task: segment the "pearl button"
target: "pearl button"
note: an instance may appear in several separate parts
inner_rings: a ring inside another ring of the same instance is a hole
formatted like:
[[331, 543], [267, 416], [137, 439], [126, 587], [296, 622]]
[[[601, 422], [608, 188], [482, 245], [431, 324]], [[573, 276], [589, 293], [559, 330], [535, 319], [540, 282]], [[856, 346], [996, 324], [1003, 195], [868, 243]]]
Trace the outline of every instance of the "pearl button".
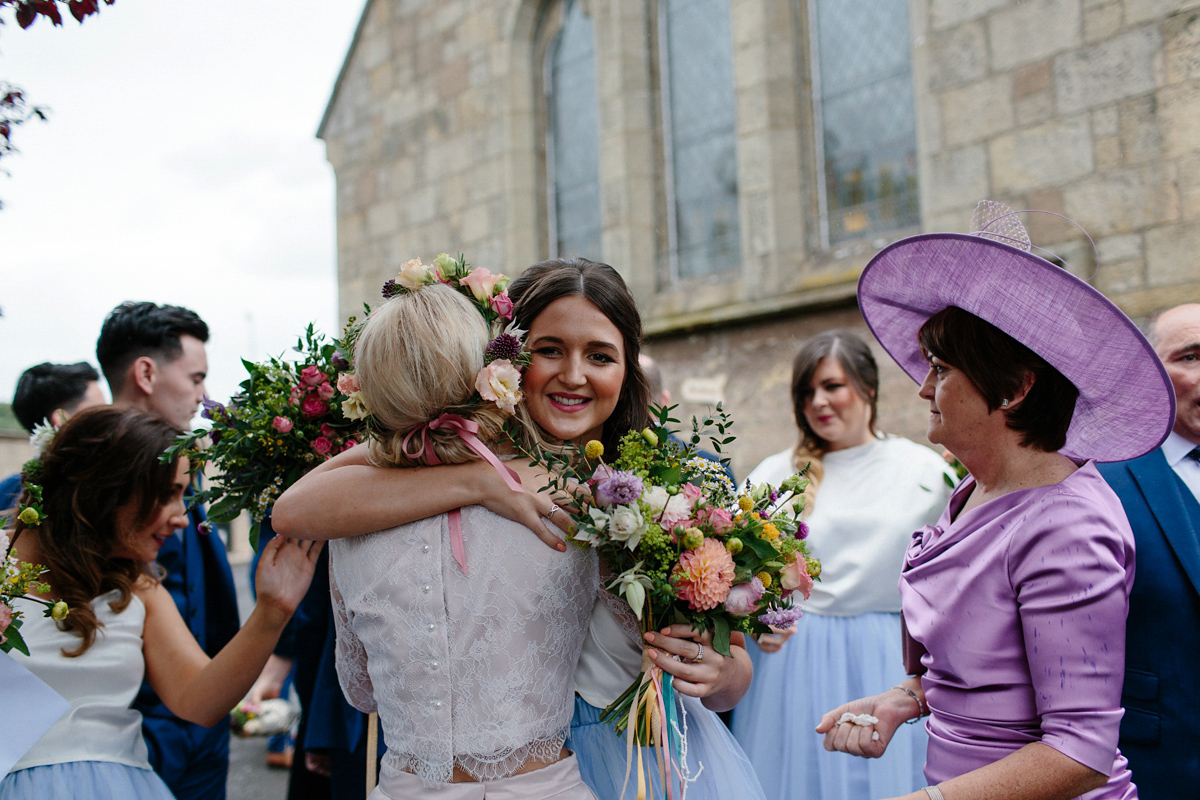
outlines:
[[424, 584], [421, 588], [424, 593], [428, 593], [432, 590], [432, 586], [428, 584]]
[[436, 627], [435, 623], [429, 623], [427, 626], [428, 630], [432, 632], [436, 629]]
[[443, 705], [441, 701], [434, 701], [433, 704], [434, 708], [440, 709]]
[[435, 661], [431, 662], [430, 663], [430, 669], [436, 671], [439, 667], [439, 662]]
[[422, 551], [428, 553], [430, 550], [430, 545], [426, 544], [422, 546]]

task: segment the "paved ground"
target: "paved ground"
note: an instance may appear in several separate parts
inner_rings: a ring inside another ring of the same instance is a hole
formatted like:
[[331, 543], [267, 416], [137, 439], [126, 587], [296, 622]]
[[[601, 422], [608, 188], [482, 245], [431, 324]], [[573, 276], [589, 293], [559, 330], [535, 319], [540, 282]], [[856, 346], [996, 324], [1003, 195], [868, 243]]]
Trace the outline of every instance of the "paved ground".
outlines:
[[[285, 800], [287, 792], [287, 771], [268, 768], [265, 763], [267, 737], [253, 737], [241, 738], [234, 735], [231, 742], [231, 761], [227, 786], [228, 800]], [[231, 564], [237, 586], [242, 621], [246, 619], [253, 605], [249, 590], [247, 562]]]

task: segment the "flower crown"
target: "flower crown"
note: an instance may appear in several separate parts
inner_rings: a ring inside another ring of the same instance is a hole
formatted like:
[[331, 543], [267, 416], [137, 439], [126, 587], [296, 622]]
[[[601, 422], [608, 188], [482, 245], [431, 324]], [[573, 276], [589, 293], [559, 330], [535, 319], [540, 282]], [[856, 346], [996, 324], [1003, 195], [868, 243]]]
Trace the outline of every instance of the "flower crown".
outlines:
[[[513, 304], [506, 291], [511, 278], [482, 268], [469, 266], [461, 254], [456, 259], [443, 252], [428, 266], [418, 257], [403, 263], [396, 277], [385, 282], [381, 291], [385, 300], [438, 284], [447, 285], [467, 297], [484, 318], [493, 335], [484, 352], [484, 367], [476, 376], [475, 385], [478, 398], [472, 397], [467, 406], [489, 401], [511, 415], [524, 396], [520, 388], [522, 371], [530, 362], [530, 356], [523, 348], [524, 331], [512, 323]], [[365, 402], [355, 373], [347, 372], [339, 376], [339, 388], [348, 398], [342, 405], [343, 414], [350, 419], [363, 419], [371, 423], [371, 413]], [[353, 353], [362, 326], [356, 326], [348, 334], [340, 348], [342, 354]]]

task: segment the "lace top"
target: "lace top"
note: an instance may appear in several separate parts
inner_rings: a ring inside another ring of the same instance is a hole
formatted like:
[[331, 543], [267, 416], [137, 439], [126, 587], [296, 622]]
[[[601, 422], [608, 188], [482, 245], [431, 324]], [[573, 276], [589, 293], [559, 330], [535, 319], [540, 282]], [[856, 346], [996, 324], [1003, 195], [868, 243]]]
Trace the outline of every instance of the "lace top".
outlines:
[[382, 765], [384, 773], [407, 769], [429, 786], [449, 782], [456, 765], [480, 781], [507, 777], [530, 759], [553, 760], [560, 752], [573, 711], [572, 676], [596, 596], [597, 570], [594, 553], [569, 546], [564, 554], [549, 548], [527, 529], [475, 505], [461, 509], [469, 577], [463, 574], [451, 555], [446, 514], [368, 535], [330, 542], [330, 576], [337, 636], [336, 661], [340, 682], [349, 702], [361, 711], [378, 711], [389, 749]]
[[93, 599], [92, 605], [100, 625], [92, 645], [82, 656], [67, 658], [61, 649], [75, 650], [82, 640], [77, 633], [59, 630], [55, 621], [43, 615], [44, 606], [22, 598], [14, 599], [14, 607], [25, 611], [21, 632], [31, 651], [28, 658], [17, 654], [20, 663], [66, 699], [71, 706], [66, 715], [57, 721], [12, 769], [75, 761], [107, 761], [148, 769], [147, 750], [141, 731], [141, 713], [129, 708], [143, 680], [144, 666], [142, 636], [146, 609], [136, 594], [120, 614], [113, 612], [109, 603], [119, 598], [119, 592], [115, 590]]

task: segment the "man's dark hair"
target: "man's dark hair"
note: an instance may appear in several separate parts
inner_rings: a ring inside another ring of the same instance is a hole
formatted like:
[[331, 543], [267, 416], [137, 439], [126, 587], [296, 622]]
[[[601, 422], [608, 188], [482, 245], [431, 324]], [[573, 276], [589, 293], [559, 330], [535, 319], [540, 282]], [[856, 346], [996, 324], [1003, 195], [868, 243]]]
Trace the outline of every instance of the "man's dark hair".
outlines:
[[121, 390], [127, 369], [138, 358], [148, 356], [159, 362], [170, 362], [182, 356], [181, 336], [189, 335], [205, 343], [209, 336], [208, 326], [195, 312], [178, 306], [128, 301], [114, 308], [104, 322], [97, 343], [97, 358], [114, 395]]
[[23, 372], [18, 381], [12, 402], [12, 409], [20, 424], [28, 431], [32, 432], [34, 426], [47, 420], [54, 411], [61, 409], [68, 412], [74, 411], [83, 399], [90, 383], [99, 381], [99, 375], [93, 366], [85, 362], [70, 364], [57, 364], [46, 362], [29, 368]]

